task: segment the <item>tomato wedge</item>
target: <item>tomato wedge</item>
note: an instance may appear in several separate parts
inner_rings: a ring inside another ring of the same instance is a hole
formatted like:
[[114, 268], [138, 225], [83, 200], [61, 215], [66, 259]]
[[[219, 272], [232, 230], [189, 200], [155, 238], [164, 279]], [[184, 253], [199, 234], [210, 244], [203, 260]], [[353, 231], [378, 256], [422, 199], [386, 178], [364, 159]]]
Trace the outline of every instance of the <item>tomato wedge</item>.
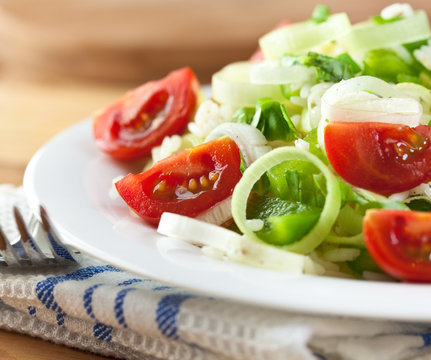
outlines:
[[369, 252], [378, 265], [386, 272], [397, 279], [416, 282], [431, 282], [431, 213], [405, 210], [394, 210], [374, 209], [367, 211], [363, 221], [363, 229], [366, 245]]
[[405, 125], [382, 123], [372, 123], [330, 122], [325, 129], [325, 149], [329, 160], [334, 169], [341, 177], [352, 185], [386, 195], [408, 190], [431, 179], [431, 126], [422, 125], [412, 128]]
[[239, 148], [234, 141], [227, 137], [223, 137], [177, 153], [154, 164], [152, 168], [137, 175], [129, 174], [114, 185], [126, 203], [141, 217], [153, 223], [158, 223], [163, 212], [171, 212], [191, 217], [195, 216], [231, 195], [234, 187], [242, 175], [240, 168], [241, 160]]
[[93, 133], [97, 146], [104, 152], [117, 159], [134, 159], [150, 155], [151, 149], [161, 143], [164, 137], [180, 133], [184, 130], [196, 107], [199, 88], [199, 82], [191, 69], [186, 67], [172, 72], [161, 80], [149, 82], [129, 92], [112, 104], [99, 112], [94, 116]]

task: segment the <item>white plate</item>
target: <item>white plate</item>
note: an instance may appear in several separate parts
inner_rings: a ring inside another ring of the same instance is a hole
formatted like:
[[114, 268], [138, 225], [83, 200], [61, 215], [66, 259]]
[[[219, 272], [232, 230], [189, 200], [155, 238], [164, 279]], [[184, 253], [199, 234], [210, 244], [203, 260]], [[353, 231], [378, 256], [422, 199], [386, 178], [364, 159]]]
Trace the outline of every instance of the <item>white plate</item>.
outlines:
[[137, 171], [141, 165], [136, 163], [127, 165], [110, 159], [96, 149], [92, 136], [91, 122], [87, 120], [58, 135], [38, 151], [27, 168], [23, 184], [31, 207], [35, 213], [40, 203], [45, 205], [55, 226], [70, 244], [82, 251], [120, 268], [200, 293], [271, 308], [310, 313], [332, 314], [385, 319], [417, 321], [431, 321], [431, 285], [372, 282], [300, 275], [294, 276], [284, 273], [253, 268], [206, 258], [194, 247], [181, 245], [176, 241], [158, 235], [154, 229], [132, 215], [121, 199], [109, 197], [112, 178], [127, 174], [133, 166]]

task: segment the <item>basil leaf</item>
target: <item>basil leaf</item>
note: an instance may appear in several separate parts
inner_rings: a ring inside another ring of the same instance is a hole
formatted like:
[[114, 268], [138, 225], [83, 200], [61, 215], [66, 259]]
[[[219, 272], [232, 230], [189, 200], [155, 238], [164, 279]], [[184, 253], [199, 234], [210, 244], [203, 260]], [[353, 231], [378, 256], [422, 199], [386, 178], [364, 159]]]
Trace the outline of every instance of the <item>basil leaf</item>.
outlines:
[[255, 108], [249, 107], [243, 107], [236, 111], [232, 118], [232, 122], [244, 123], [255, 127], [261, 131], [269, 141], [282, 140], [280, 141], [290, 142], [299, 138], [300, 136], [296, 128], [290, 118], [284, 105], [270, 98], [265, 98], [258, 101]]
[[423, 198], [412, 198], [407, 204], [408, 208], [412, 209], [410, 210], [419, 211], [430, 212], [431, 210], [431, 201], [427, 199]]
[[359, 65], [346, 53], [340, 55], [335, 58], [325, 55], [313, 52], [308, 53], [300, 58], [300, 63], [306, 66], [314, 66], [316, 69], [318, 81], [331, 82], [338, 82], [344, 79], [349, 79], [353, 77], [361, 71]]
[[290, 142], [300, 137], [298, 132], [291, 120], [284, 105], [276, 101], [269, 98], [266, 98], [259, 100], [256, 106], [256, 110], [252, 120], [251, 125], [255, 127], [261, 131], [269, 141], [282, 140], [280, 141]]
[[247, 124], [251, 124], [253, 117], [255, 113], [255, 108], [251, 107], [242, 107], [235, 112], [232, 117], [232, 122], [242, 123]]

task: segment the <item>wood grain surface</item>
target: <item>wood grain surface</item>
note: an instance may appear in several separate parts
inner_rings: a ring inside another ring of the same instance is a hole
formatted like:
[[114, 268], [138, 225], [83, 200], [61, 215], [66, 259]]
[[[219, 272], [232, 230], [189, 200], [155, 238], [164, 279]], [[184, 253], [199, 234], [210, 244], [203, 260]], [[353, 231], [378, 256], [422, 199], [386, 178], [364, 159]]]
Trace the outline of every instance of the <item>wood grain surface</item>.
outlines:
[[[175, 67], [187, 65], [194, 66], [202, 82], [208, 82], [212, 73], [228, 62], [247, 58], [256, 47], [258, 37], [266, 32], [282, 19], [300, 20], [309, 17], [315, 5], [324, 2], [334, 11], [347, 11], [353, 21], [363, 20], [393, 1], [383, 0], [354, 2], [342, 0], [314, 1], [270, 0], [266, 1], [234, 0], [203, 1], [192, 0], [140, 1], [132, 0], [116, 1], [96, 0], [89, 2], [85, 0], [68, 1], [39, 0], [37, 7], [28, 0], [2, 0], [0, 7], [0, 106], [0, 183], [21, 184], [26, 164], [38, 148], [60, 131], [87, 117], [94, 111], [121, 95], [129, 88], [151, 78], [158, 78]], [[94, 360], [103, 358], [26, 336], [0, 331], [0, 360], [43, 360], [66, 359]], [[417, 8], [431, 9], [429, 0], [411, 0], [412, 5]]]
[[[26, 164], [38, 148], [60, 131], [87, 117], [98, 108], [108, 103], [123, 93], [126, 89], [120, 86], [97, 85], [84, 83], [74, 84], [45, 84], [23, 83], [1, 79], [0, 84], [0, 183], [10, 183], [17, 186], [21, 185]], [[0, 331], [0, 360], [50, 360], [65, 359], [95, 360], [107, 358], [72, 349], [28, 336]]]
[[12, 333], [0, 330], [0, 360], [51, 360], [55, 359], [80, 360], [98, 360], [109, 359], [109, 358], [96, 355], [78, 350], [74, 350], [69, 348], [44, 341], [24, 335]]

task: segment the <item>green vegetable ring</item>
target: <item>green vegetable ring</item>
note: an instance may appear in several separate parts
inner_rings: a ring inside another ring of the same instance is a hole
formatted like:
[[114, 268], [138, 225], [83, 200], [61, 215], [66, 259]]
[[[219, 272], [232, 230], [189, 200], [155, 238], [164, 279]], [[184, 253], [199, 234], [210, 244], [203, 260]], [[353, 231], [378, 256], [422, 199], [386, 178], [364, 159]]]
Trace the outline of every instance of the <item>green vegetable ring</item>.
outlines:
[[308, 152], [294, 147], [280, 147], [264, 155], [254, 162], [244, 173], [240, 181], [236, 186], [233, 193], [232, 204], [232, 213], [234, 221], [242, 232], [251, 239], [259, 242], [263, 242], [247, 225], [246, 212], [249, 195], [254, 185], [261, 177], [264, 173], [279, 163], [289, 160], [300, 160], [310, 162], [320, 170], [326, 179], [327, 194], [320, 218], [316, 224], [303, 238], [296, 242], [282, 247], [285, 249], [297, 253], [306, 254], [310, 252], [323, 242], [328, 235], [337, 218], [341, 203], [341, 196], [339, 186], [335, 177], [330, 171], [326, 165], [315, 156]]

